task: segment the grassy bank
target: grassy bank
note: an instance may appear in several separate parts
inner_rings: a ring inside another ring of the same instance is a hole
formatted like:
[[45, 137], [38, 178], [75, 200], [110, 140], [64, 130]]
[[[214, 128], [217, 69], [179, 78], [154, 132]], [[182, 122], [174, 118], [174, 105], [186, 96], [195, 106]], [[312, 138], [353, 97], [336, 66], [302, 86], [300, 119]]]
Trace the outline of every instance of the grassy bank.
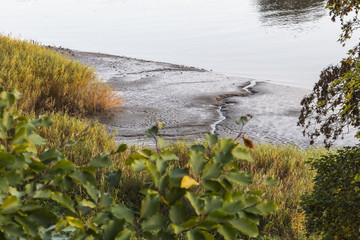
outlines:
[[[46, 148], [60, 147], [68, 159], [80, 166], [87, 166], [90, 159], [95, 157], [104, 152], [113, 152], [117, 146], [112, 135], [106, 132], [105, 126], [84, 119], [74, 118], [98, 112], [107, 112], [120, 103], [120, 99], [112, 91], [110, 87], [98, 81], [93, 69], [71, 60], [53, 51], [29, 42], [19, 41], [8, 37], [0, 36], [0, 76], [8, 78], [8, 88], [15, 88], [24, 95], [17, 106], [20, 110], [33, 118], [40, 114], [48, 114], [54, 122], [51, 127], [39, 129], [39, 134], [48, 141], [46, 145], [39, 148], [40, 152]], [[237, 162], [241, 169], [252, 173], [256, 182], [261, 181], [263, 175], [279, 177], [280, 183], [275, 186], [261, 186], [268, 194], [263, 197], [270, 199], [274, 199], [280, 208], [276, 213], [264, 219], [260, 227], [262, 236], [271, 236], [264, 239], [300, 239], [305, 236], [304, 221], [304, 212], [299, 208], [300, 196], [304, 193], [312, 190], [312, 179], [315, 174], [305, 162], [312, 158], [316, 158], [325, 153], [325, 149], [312, 149], [304, 150], [291, 146], [258, 145], [251, 153], [255, 163]], [[112, 196], [117, 202], [121, 202], [139, 212], [143, 195], [139, 193], [140, 189], [151, 187], [148, 175], [135, 173], [125, 164], [125, 160], [132, 154], [144, 148], [137, 146], [131, 146], [119, 156], [112, 156], [114, 170], [122, 169], [122, 176], [120, 185], [115, 189], [111, 189]], [[169, 148], [181, 159], [177, 164], [184, 166], [188, 163], [189, 144], [185, 142], [178, 142]], [[98, 184], [103, 188], [107, 188], [102, 171], [97, 171]], [[74, 188], [71, 194], [76, 196], [83, 193], [80, 188]], [[67, 147], [67, 143], [71, 140], [79, 141], [76, 145]]]
[[0, 77], [8, 79], [8, 87], [16, 89], [23, 94], [23, 98], [19, 102], [19, 109], [26, 113], [35, 112], [38, 114], [42, 114], [46, 112], [67, 112], [74, 115], [83, 115], [107, 111], [116, 106], [121, 102], [119, 97], [113, 92], [109, 86], [99, 81], [93, 69], [78, 62], [67, 58], [64, 56], [46, 48], [30, 42], [17, 40], [12, 38], [0, 35]]

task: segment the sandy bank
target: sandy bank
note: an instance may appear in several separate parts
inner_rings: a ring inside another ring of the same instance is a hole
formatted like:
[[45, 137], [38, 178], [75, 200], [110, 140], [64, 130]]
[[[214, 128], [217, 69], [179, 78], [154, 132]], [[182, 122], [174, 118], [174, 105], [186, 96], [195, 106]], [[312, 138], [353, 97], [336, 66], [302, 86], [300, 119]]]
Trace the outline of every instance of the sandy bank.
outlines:
[[[166, 63], [149, 61], [105, 54], [70, 51], [63, 52], [84, 63], [94, 66], [100, 77], [106, 80], [124, 99], [124, 104], [113, 117], [99, 116], [100, 121], [108, 126], [109, 130], [117, 131], [116, 140], [130, 143], [147, 142], [144, 132], [158, 120], [163, 121], [167, 127], [161, 132], [166, 139], [185, 139], [192, 140], [201, 138], [206, 132], [215, 132], [221, 137], [236, 137], [238, 128], [234, 121], [246, 113], [251, 113], [254, 117], [246, 128], [247, 136], [257, 142], [283, 144], [294, 144], [304, 147], [308, 146], [309, 140], [301, 135], [301, 128], [296, 126], [298, 116], [300, 108], [300, 102], [304, 95], [309, 94], [309, 90], [279, 85], [263, 82], [257, 82], [255, 86], [250, 85], [253, 79], [227, 76], [202, 69], [188, 67]], [[357, 143], [350, 133], [345, 139], [337, 141], [337, 146], [350, 145]], [[249, 89], [243, 89], [249, 85]]]

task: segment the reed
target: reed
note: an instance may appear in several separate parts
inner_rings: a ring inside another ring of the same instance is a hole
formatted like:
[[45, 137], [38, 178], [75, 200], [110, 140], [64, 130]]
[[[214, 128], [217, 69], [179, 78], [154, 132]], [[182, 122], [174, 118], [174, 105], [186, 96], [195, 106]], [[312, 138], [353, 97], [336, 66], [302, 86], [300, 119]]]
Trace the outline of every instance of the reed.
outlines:
[[18, 109], [26, 113], [34, 112], [38, 114], [42, 114], [46, 112], [66, 112], [73, 115], [82, 116], [99, 112], [107, 112], [120, 104], [121, 100], [111, 88], [111, 87], [99, 80], [93, 69], [78, 62], [70, 59], [54, 51], [29, 41], [22, 41], [9, 37], [0, 35], [0, 77], [7, 80], [7, 86], [12, 89], [16, 89], [23, 94], [23, 98], [18, 102]]

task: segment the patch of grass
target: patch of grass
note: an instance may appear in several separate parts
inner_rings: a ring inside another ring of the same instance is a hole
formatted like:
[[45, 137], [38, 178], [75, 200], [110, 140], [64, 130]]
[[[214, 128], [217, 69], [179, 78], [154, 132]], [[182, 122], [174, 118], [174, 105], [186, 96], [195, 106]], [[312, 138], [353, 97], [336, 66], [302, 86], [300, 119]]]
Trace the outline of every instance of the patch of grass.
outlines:
[[54, 51], [30, 42], [17, 40], [10, 37], [0, 36], [0, 77], [8, 79], [7, 85], [9, 88], [16, 89], [23, 94], [23, 98], [18, 102], [18, 109], [26, 113], [36, 112], [38, 114], [42, 114], [49, 111], [64, 112], [68, 112], [69, 114], [82, 116], [98, 112], [108, 111], [121, 103], [120, 99], [110, 87], [99, 80], [93, 69], [78, 62], [70, 59]]
[[298, 239], [305, 236], [306, 232], [305, 227], [305, 216], [300, 207], [300, 198], [304, 193], [312, 190], [313, 184], [312, 180], [315, 175], [315, 171], [311, 170], [310, 165], [306, 163], [309, 159], [316, 158], [327, 152], [322, 148], [302, 150], [294, 146], [282, 146], [268, 144], [256, 146], [258, 147], [251, 152], [255, 161], [253, 165], [243, 161], [239, 162], [242, 169], [252, 173], [256, 183], [262, 179], [264, 174], [277, 177], [280, 181], [278, 185], [272, 186], [267, 186], [261, 185], [263, 192], [272, 192], [266, 198], [275, 200], [278, 205], [278, 211], [264, 219], [261, 229], [262, 234], [276, 236], [285, 239]]

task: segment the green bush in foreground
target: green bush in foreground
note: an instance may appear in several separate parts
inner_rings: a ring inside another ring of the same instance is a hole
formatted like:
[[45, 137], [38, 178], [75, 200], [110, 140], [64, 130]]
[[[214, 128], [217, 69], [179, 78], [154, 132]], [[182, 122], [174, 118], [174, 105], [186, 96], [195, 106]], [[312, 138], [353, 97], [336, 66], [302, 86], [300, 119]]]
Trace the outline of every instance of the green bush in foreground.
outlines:
[[[226, 239], [235, 239], [241, 234], [256, 237], [261, 216], [271, 213], [276, 209], [275, 203], [262, 200], [263, 191], [245, 188], [253, 182], [249, 174], [239, 171], [235, 159], [252, 161], [249, 152], [231, 139], [219, 139], [214, 135], [207, 135], [207, 146], [196, 145], [191, 148], [189, 166], [185, 168], [169, 167], [168, 162], [178, 161], [177, 155], [166, 149], [167, 143], [157, 136], [158, 127], [154, 126], [146, 133], [156, 139], [158, 148], [156, 155], [145, 149], [131, 156], [126, 162], [136, 171], [148, 171], [153, 183], [151, 188], [142, 190], [145, 196], [142, 201], [140, 214], [134, 213], [122, 204], [115, 204], [110, 195], [97, 187], [96, 171], [102, 171], [109, 187], [114, 188], [118, 186], [121, 179], [121, 170], [111, 171], [106, 170], [114, 165], [109, 156], [121, 153], [127, 149], [127, 145], [120, 145], [116, 151], [102, 154], [90, 160], [87, 166], [78, 166], [66, 159], [57, 148], [48, 149], [41, 153], [37, 153], [36, 145], [45, 144], [46, 140], [34, 132], [37, 127], [46, 127], [51, 125], [51, 119], [44, 117], [33, 121], [21, 116], [9, 108], [21, 97], [16, 91], [7, 92], [1, 86], [0, 94], [0, 239], [52, 239], [55, 232], [61, 233], [65, 229], [74, 229], [74, 239], [129, 239], [133, 237], [140, 239], [176, 239], [176, 237], [185, 237], [189, 239], [213, 239], [218, 233]], [[67, 193], [72, 190], [76, 183], [88, 193], [85, 197], [70, 197]], [[51, 211], [56, 204], [62, 209], [60, 218]], [[267, 178], [265, 184], [272, 184], [277, 181], [272, 178]], [[64, 144], [70, 146], [76, 144], [73, 140]], [[239, 191], [234, 191], [236, 186], [245, 186]]]
[[306, 225], [308, 233], [315, 233], [322, 234], [324, 239], [360, 239], [360, 147], [347, 148], [340, 150], [333, 154], [325, 155], [311, 163], [312, 167], [317, 170], [317, 174], [315, 178], [315, 183], [313, 192], [305, 195], [302, 200], [302, 206], [305, 211], [307, 220]]

